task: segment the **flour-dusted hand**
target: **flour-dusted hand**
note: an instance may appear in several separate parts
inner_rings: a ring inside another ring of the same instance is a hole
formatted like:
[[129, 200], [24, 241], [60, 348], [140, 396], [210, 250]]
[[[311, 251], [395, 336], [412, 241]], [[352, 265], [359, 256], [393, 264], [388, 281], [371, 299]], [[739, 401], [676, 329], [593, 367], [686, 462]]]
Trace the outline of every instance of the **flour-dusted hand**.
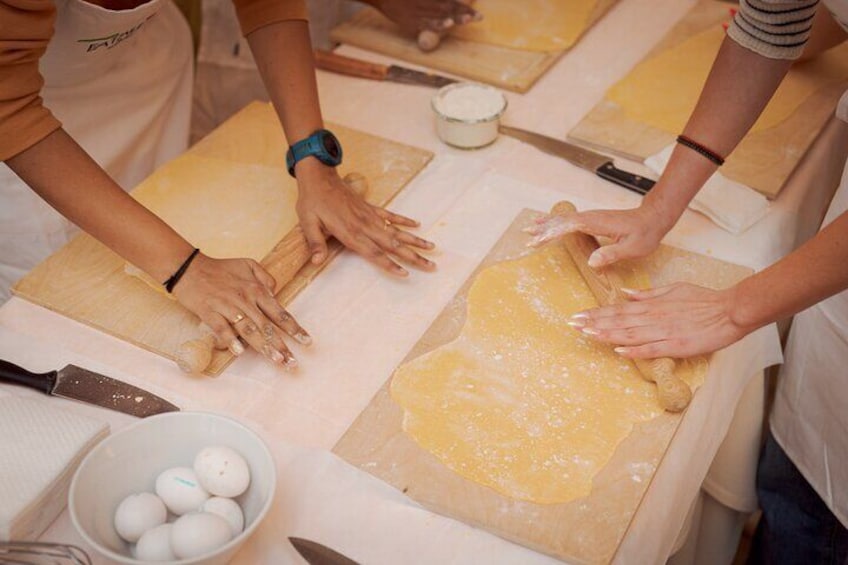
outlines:
[[754, 330], [755, 326], [746, 326], [738, 320], [734, 288], [718, 291], [686, 283], [677, 283], [672, 285], [644, 291], [626, 290], [630, 302], [597, 308], [575, 314], [568, 324], [596, 340], [616, 345], [616, 352], [630, 358], [688, 357], [713, 352], [735, 342]]
[[275, 280], [259, 263], [250, 259], [215, 259], [200, 254], [194, 260], [174, 288], [173, 294], [180, 303], [194, 313], [214, 332], [216, 348], [229, 348], [234, 355], [240, 355], [244, 350], [240, 338], [257, 351], [272, 361], [290, 370], [297, 366], [296, 360], [284, 342], [283, 336], [288, 335], [305, 346], [312, 342], [310, 336], [274, 298]]
[[343, 182], [334, 169], [321, 164], [316, 159], [307, 159], [298, 163], [296, 168], [299, 192], [297, 207], [300, 224], [311, 250], [313, 263], [320, 263], [327, 259], [326, 237], [332, 235], [347, 247], [388, 272], [401, 276], [407, 276], [408, 272], [394, 261], [396, 259], [422, 270], [433, 271], [435, 264], [421, 255], [415, 250], [431, 250], [435, 245], [395, 226], [413, 228], [419, 225], [415, 220], [396, 214], [370, 204]]
[[539, 246], [573, 232], [581, 232], [597, 237], [607, 238], [611, 243], [603, 245], [592, 254], [588, 261], [589, 266], [596, 268], [607, 266], [621, 260], [642, 257], [655, 250], [676, 219], [668, 217], [651, 206], [644, 203], [639, 208], [618, 211], [614, 210], [599, 210], [571, 213], [564, 215], [549, 215], [538, 218], [535, 226], [524, 230], [535, 236], [528, 245]]
[[421, 31], [445, 31], [453, 26], [481, 20], [482, 16], [470, 6], [471, 1], [451, 0], [374, 0], [371, 4], [375, 6], [390, 19], [400, 26], [403, 31], [410, 34], [415, 34]]

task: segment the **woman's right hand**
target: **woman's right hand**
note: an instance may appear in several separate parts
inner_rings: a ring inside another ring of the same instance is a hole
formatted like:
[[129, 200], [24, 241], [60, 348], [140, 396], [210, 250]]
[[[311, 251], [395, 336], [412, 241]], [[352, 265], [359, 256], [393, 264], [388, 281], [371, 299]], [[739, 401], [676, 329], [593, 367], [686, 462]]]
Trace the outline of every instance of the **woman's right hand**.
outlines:
[[213, 331], [217, 349], [228, 349], [235, 355], [239, 355], [245, 350], [239, 338], [270, 360], [290, 370], [297, 366], [296, 360], [284, 342], [283, 336], [287, 335], [304, 345], [311, 344], [311, 337], [283, 307], [279, 305], [274, 296], [276, 281], [258, 262], [250, 259], [214, 259], [200, 253], [194, 260], [174, 288], [173, 295], [183, 305], [199, 317], [201, 321]]
[[536, 220], [537, 224], [525, 231], [535, 236], [530, 245], [536, 247], [559, 238], [568, 233], [581, 232], [597, 237], [608, 238], [611, 242], [603, 245], [593, 252], [588, 261], [589, 267], [600, 268], [625, 259], [638, 258], [649, 254], [657, 248], [662, 239], [675, 223], [676, 218], [671, 218], [646, 201], [638, 208], [626, 210], [597, 210], [571, 213], [564, 215], [554, 214], [540, 217]]

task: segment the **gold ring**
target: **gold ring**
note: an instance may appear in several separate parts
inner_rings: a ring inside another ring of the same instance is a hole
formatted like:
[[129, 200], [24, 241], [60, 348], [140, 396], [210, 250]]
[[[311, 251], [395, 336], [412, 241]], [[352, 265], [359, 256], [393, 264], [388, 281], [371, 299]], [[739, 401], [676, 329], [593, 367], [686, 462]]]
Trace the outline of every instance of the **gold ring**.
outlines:
[[231, 322], [231, 325], [234, 325], [243, 320], [245, 317], [243, 313], [238, 313]]

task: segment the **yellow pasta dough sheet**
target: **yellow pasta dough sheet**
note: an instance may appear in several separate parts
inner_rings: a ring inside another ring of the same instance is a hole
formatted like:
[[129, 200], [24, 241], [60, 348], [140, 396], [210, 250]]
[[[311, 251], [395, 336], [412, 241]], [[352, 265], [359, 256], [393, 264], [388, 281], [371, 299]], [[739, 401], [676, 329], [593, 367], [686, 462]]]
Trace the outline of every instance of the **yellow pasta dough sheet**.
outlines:
[[483, 21], [457, 27], [452, 33], [455, 37], [474, 42], [490, 44], [522, 50], [547, 52], [564, 50], [570, 48], [591, 23], [590, 19], [598, 4], [598, 0], [528, 0], [521, 2], [506, 0], [477, 0], [473, 5], [484, 17]]
[[[614, 85], [607, 93], [607, 99], [617, 104], [630, 119], [673, 134], [681, 132], [694, 109], [725, 35], [724, 29], [716, 25], [640, 63], [623, 79]], [[840, 50], [831, 50], [810, 61], [794, 65], [753, 127], [751, 132], [766, 130], [776, 126], [791, 116], [803, 102], [818, 91], [848, 78], [848, 61]]]
[[[479, 272], [468, 292], [465, 323], [457, 338], [398, 367], [391, 382], [391, 396], [403, 409], [403, 430], [454, 472], [510, 498], [545, 504], [565, 503], [589, 495], [594, 478], [637, 424], [651, 420], [663, 413], [657, 401], [655, 385], [642, 379], [633, 363], [615, 354], [611, 347], [594, 341], [566, 325], [571, 314], [598, 304], [566, 250], [555, 243], [523, 257], [494, 264]], [[677, 373], [694, 388], [701, 384], [706, 371], [705, 360], [679, 365]], [[645, 277], [631, 276], [628, 284], [646, 284]]]

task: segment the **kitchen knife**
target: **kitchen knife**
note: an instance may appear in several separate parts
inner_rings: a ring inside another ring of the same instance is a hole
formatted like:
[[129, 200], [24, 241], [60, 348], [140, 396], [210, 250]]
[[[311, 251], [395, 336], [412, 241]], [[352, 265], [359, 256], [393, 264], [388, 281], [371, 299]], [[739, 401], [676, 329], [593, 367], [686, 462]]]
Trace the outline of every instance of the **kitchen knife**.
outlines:
[[31, 372], [11, 362], [0, 360], [0, 382], [22, 385], [38, 390], [47, 394], [80, 401], [132, 415], [141, 418], [165, 412], [179, 411], [178, 407], [157, 396], [137, 387], [73, 365], [68, 365], [62, 369], [39, 374]]
[[534, 146], [542, 151], [564, 159], [579, 167], [590, 171], [602, 178], [628, 189], [644, 195], [654, 186], [655, 181], [617, 168], [610, 157], [560, 140], [522, 129], [500, 125], [499, 132]]
[[339, 553], [332, 549], [314, 541], [296, 537], [288, 537], [289, 540], [301, 556], [311, 565], [358, 565], [356, 562]]
[[315, 64], [317, 68], [324, 70], [361, 78], [389, 81], [407, 84], [413, 84], [439, 88], [458, 81], [442, 76], [418, 71], [395, 65], [384, 65], [339, 55], [329, 51], [315, 50], [314, 55]]

